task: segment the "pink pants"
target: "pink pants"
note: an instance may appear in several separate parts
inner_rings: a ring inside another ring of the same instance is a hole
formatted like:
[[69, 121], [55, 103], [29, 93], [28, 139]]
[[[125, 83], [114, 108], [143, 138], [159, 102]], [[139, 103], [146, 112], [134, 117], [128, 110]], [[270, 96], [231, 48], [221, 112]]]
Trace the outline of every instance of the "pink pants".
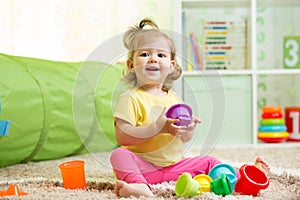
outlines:
[[165, 167], [159, 167], [149, 162], [144, 160], [132, 152], [125, 148], [116, 148], [112, 153], [110, 159], [113, 168], [115, 172], [118, 179], [124, 181], [128, 183], [136, 183], [155, 184], [160, 183], [166, 181], [176, 181], [181, 174], [185, 172], [189, 172], [193, 176], [200, 174], [208, 174], [211, 169], [216, 165], [222, 163], [219, 160], [210, 156], [198, 156], [187, 158], [185, 158], [173, 165]]

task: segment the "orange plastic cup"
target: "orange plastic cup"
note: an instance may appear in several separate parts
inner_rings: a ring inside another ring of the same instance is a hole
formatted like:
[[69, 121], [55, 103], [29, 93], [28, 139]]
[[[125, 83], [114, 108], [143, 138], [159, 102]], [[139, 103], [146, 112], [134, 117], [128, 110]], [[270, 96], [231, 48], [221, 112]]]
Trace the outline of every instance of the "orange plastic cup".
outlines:
[[71, 161], [60, 164], [59, 167], [61, 171], [63, 182], [64, 188], [67, 189], [86, 189], [86, 183], [84, 167], [84, 161], [80, 160], [73, 160], [75, 161]]

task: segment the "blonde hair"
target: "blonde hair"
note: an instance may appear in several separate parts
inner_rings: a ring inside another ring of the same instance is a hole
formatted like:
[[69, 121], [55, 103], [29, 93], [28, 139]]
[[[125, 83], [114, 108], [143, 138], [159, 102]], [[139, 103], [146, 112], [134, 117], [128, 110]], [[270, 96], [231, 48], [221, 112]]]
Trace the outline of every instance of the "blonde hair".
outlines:
[[[133, 59], [134, 52], [140, 48], [144, 42], [153, 40], [153, 38], [162, 37], [166, 39], [169, 45], [171, 53], [171, 60], [175, 60], [176, 54], [176, 50], [175, 45], [172, 39], [166, 34], [159, 30], [158, 25], [149, 18], [145, 18], [140, 21], [140, 23], [129, 28], [129, 30], [124, 34], [123, 39], [124, 46], [128, 49], [127, 59]], [[182, 71], [181, 67], [176, 63], [174, 69], [167, 77], [164, 83], [162, 89], [167, 92], [172, 86], [173, 82], [178, 79], [181, 75]], [[123, 80], [136, 86], [137, 82], [136, 74], [132, 70], [128, 70], [124, 75]], [[145, 26], [150, 26], [150, 28], [145, 28]]]

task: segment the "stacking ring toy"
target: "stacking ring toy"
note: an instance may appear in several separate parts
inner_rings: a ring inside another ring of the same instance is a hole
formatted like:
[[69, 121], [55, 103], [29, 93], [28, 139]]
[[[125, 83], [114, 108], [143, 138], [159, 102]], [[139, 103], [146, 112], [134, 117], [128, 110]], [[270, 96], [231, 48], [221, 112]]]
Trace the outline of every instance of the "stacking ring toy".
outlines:
[[265, 126], [260, 126], [259, 129], [260, 132], [285, 132], [287, 129], [288, 128], [284, 125], [263, 125]]
[[285, 124], [285, 119], [281, 118], [275, 119], [275, 118], [273, 119], [264, 119], [260, 120], [260, 125], [281, 125]]
[[258, 135], [258, 137], [263, 138], [279, 138], [288, 137], [289, 135], [289, 133], [287, 132], [259, 132]]
[[279, 106], [266, 106], [262, 108], [263, 113], [273, 113], [277, 112], [281, 113], [282, 111], [281, 107]]
[[274, 112], [276, 113], [264, 113], [260, 116], [263, 118], [282, 118], [283, 117], [282, 113], [278, 112]]
[[285, 141], [289, 137], [289, 133], [287, 132], [259, 132], [258, 134], [258, 138], [263, 141], [265, 142], [274, 143]]

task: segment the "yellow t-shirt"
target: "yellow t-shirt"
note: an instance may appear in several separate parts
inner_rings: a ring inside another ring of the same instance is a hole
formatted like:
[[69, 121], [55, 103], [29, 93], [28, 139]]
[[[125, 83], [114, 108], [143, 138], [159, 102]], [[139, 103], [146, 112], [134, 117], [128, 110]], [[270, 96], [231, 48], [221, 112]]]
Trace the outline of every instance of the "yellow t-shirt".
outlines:
[[[127, 91], [121, 95], [118, 101], [114, 115], [115, 119], [116, 118], [122, 119], [130, 123], [134, 126], [141, 126], [148, 125], [157, 119], [162, 110], [163, 106], [167, 109], [173, 105], [178, 103], [181, 101], [178, 97], [174, 92], [170, 90], [166, 96], [156, 96], [148, 93], [138, 88], [134, 88]], [[177, 162], [182, 158], [183, 148], [183, 144], [180, 138], [175, 137], [168, 133], [160, 133], [149, 139], [139, 144], [128, 146], [125, 147], [127, 148], [141, 157], [146, 160], [158, 166], [168, 166], [173, 164]]]

